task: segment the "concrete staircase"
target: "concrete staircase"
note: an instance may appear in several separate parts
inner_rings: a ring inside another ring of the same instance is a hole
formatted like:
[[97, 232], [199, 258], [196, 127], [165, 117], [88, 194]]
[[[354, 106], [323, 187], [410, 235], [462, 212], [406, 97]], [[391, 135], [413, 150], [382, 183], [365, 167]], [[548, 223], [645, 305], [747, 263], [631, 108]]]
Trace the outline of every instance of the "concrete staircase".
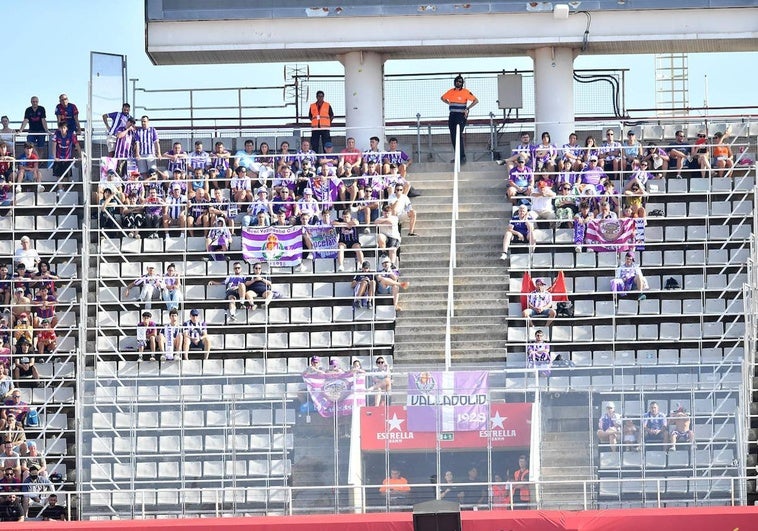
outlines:
[[[510, 216], [510, 208], [504, 203], [504, 171], [490, 162], [466, 164], [459, 178], [459, 216], [457, 235], [457, 267], [454, 273], [454, 302], [455, 316], [452, 321], [452, 361], [456, 368], [501, 364], [505, 357], [508, 276], [506, 268], [499, 258], [506, 216]], [[410, 180], [423, 195], [412, 200], [418, 216], [416, 231], [420, 236], [415, 238], [404, 236], [401, 257], [401, 272], [404, 278], [411, 281], [411, 288], [401, 294], [400, 304], [405, 309], [399, 313], [395, 333], [395, 365], [404, 368], [439, 366], [444, 363], [444, 350], [452, 206], [452, 164], [427, 163], [414, 165]]]
[[[592, 419], [587, 393], [570, 393], [555, 395], [543, 393], [543, 412], [540, 479], [544, 481], [579, 481], [595, 479], [591, 456], [592, 448], [588, 440], [593, 432], [590, 428]], [[540, 494], [543, 510], [579, 510], [584, 508], [584, 492], [580, 483], [566, 484], [546, 484], [542, 486]], [[596, 495], [590, 489], [587, 493], [587, 503], [590, 508], [594, 507]]]

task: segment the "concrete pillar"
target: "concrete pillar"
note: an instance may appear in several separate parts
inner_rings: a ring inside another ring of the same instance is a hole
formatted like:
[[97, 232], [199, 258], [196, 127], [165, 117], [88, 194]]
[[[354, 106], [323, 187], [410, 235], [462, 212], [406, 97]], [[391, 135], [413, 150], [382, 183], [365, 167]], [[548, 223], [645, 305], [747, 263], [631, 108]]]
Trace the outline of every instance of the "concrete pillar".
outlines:
[[369, 148], [369, 137], [374, 136], [380, 137], [380, 147], [384, 146], [384, 104], [383, 77], [384, 59], [381, 53], [359, 51], [346, 53], [338, 58], [343, 65], [345, 73], [346, 136], [355, 137], [357, 146], [363, 150]]
[[568, 141], [568, 135], [575, 129], [574, 120], [573, 63], [576, 54], [574, 49], [550, 46], [534, 49], [529, 54], [534, 62], [535, 106], [535, 116], [536, 128], [533, 141], [538, 144], [541, 139], [541, 134], [546, 131], [550, 133], [552, 142], [559, 147]]

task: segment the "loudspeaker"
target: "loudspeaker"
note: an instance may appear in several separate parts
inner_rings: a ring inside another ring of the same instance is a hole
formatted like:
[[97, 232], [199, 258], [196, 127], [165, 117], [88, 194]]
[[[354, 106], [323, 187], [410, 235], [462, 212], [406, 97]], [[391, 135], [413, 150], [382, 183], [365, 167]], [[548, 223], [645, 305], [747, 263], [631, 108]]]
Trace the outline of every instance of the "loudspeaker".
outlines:
[[414, 531], [461, 531], [462, 527], [460, 513], [460, 503], [445, 501], [432, 500], [413, 505], [413, 527]]

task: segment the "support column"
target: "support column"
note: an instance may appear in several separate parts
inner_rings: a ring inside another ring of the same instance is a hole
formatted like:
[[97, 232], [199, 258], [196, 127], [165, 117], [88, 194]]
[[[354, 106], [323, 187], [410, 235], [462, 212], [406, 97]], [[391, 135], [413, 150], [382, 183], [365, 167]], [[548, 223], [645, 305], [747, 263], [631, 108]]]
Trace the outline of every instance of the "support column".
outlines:
[[346, 136], [353, 136], [356, 140], [356, 145], [361, 149], [367, 149], [369, 145], [369, 137], [374, 136], [380, 137], [380, 146], [384, 146], [384, 103], [383, 78], [384, 58], [380, 53], [360, 51], [346, 53], [338, 58], [343, 65], [345, 73]]
[[550, 133], [553, 144], [560, 146], [568, 141], [568, 136], [575, 129], [574, 118], [573, 64], [576, 54], [573, 49], [553, 46], [538, 48], [529, 53], [534, 62], [535, 106], [535, 129], [534, 142], [539, 144], [542, 133], [546, 131]]

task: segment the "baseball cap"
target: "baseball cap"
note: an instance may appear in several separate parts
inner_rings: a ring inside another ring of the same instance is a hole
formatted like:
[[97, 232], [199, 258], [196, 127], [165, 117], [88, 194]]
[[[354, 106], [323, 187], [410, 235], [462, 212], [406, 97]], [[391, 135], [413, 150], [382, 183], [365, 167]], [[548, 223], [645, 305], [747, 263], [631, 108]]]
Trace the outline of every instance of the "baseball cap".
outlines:
[[40, 470], [40, 467], [36, 464], [32, 463], [29, 467], [28, 466], [29, 470]]
[[309, 188], [305, 188], [303, 192], [304, 195], [313, 195], [313, 191]]
[[31, 363], [30, 362], [30, 358], [25, 356], [20, 359], [20, 363], [25, 364]]
[[246, 171], [246, 168], [242, 166], [238, 166], [235, 170], [236, 173], [239, 174]]
[[259, 187], [256, 192], [257, 194], [264, 193], [268, 193], [267, 189], [264, 187]]
[[22, 292], [22, 293], [24, 292], [24, 288], [20, 287], [17, 287], [15, 290], [15, 292]]
[[627, 134], [627, 136], [634, 136], [636, 134], [635, 131], [631, 130], [629, 130]]
[[546, 284], [545, 280], [541, 278], [537, 278], [536, 280], [535, 278], [535, 284], [541, 284], [546, 285]]
[[525, 162], [525, 159], [523, 157], [519, 157], [515, 160], [517, 160], [517, 162]]
[[615, 403], [613, 402], [607, 402], [606, 407], [607, 408], [615, 408]]
[[325, 148], [332, 147], [333, 147], [333, 143], [331, 142], [325, 142], [324, 145]]
[[214, 167], [210, 167], [208, 170], [209, 172], [213, 171], [218, 172], [218, 168]]
[[21, 318], [26, 318], [28, 316], [26, 312], [22, 312], [19, 316]]
[[364, 261], [363, 260], [361, 268], [370, 268], [370, 262], [368, 261]]
[[388, 256], [385, 256], [381, 261], [382, 264], [387, 263], [391, 263], [391, 261]]
[[592, 155], [589, 160], [592, 161], [598, 161], [598, 157], [594, 155]]
[[634, 256], [631, 252], [627, 252], [625, 256], [625, 257], [629, 258], [633, 258], [631, 259], [634, 260]]
[[190, 315], [195, 316], [199, 316], [200, 313], [198, 309], [193, 309], [190, 311]]
[[310, 359], [310, 363], [319, 362], [320, 362], [320, 357], [318, 356], [312, 356]]

